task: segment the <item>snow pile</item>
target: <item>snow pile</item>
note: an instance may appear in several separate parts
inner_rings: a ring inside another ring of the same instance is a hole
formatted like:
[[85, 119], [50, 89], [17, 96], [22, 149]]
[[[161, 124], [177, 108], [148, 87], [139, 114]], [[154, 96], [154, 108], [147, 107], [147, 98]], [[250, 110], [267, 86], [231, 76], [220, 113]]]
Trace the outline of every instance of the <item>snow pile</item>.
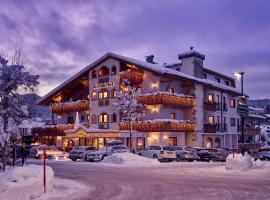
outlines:
[[244, 155], [243, 157], [242, 154], [234, 154], [234, 157], [233, 154], [231, 154], [227, 157], [226, 162], [226, 164], [225, 169], [230, 170], [246, 170], [250, 169], [254, 167], [253, 160], [248, 154], [247, 151]]
[[[4, 173], [0, 175], [0, 199], [11, 200], [24, 199], [24, 200], [36, 198], [42, 195], [44, 191], [43, 184], [43, 167], [35, 165], [30, 165], [26, 167], [20, 167], [10, 168]], [[46, 184], [47, 192], [53, 192], [53, 185], [54, 173], [51, 167], [46, 167]]]
[[154, 159], [152, 159], [136, 155], [137, 154], [127, 153], [116, 153], [114, 154], [104, 158], [105, 159], [101, 162], [105, 163], [116, 164], [125, 166], [136, 167], [140, 167], [156, 165], [160, 164], [158, 160]]

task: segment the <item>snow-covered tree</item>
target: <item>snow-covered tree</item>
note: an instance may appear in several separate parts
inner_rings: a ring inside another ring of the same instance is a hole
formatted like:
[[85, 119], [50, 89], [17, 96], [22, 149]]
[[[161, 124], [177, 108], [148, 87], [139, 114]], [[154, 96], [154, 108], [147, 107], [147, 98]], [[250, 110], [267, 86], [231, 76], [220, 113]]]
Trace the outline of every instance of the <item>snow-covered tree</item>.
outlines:
[[26, 107], [22, 105], [21, 98], [21, 94], [29, 93], [33, 92], [34, 88], [39, 84], [38, 80], [39, 76], [37, 75], [32, 75], [28, 72], [24, 70], [24, 66], [17, 64], [8, 64], [8, 60], [0, 56], [0, 145], [0, 152], [1, 150], [3, 155], [2, 158], [2, 166], [4, 171], [5, 165], [8, 154], [8, 150], [10, 143], [10, 129], [17, 126], [24, 119], [28, 118], [28, 113]]
[[120, 112], [121, 119], [121, 123], [127, 123], [129, 128], [129, 130], [130, 136], [129, 134], [130, 149], [131, 153], [133, 151], [132, 142], [132, 123], [136, 122], [140, 120], [141, 120], [144, 115], [143, 109], [143, 105], [138, 102], [137, 99], [138, 95], [139, 95], [135, 87], [127, 80], [123, 80], [121, 85], [122, 89], [121, 92], [117, 92], [117, 101], [113, 104], [115, 105], [115, 109]]

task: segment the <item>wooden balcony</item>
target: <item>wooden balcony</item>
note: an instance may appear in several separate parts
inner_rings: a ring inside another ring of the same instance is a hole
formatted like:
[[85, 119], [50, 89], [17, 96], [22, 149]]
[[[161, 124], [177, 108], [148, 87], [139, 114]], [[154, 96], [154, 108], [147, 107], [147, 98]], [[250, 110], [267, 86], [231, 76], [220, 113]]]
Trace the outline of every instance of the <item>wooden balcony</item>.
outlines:
[[38, 136], [63, 136], [65, 135], [64, 131], [68, 129], [72, 129], [74, 128], [74, 124], [64, 124], [60, 125], [45, 125], [40, 127], [36, 127], [32, 128], [32, 135], [34, 135], [38, 134]]
[[142, 95], [138, 97], [138, 102], [140, 103], [149, 105], [160, 104], [172, 106], [189, 107], [193, 107], [195, 103], [195, 101], [194, 97], [185, 95], [172, 93], [166, 92], [157, 92], [155, 93], [150, 93]]
[[204, 110], [209, 111], [213, 111], [214, 113], [217, 109], [217, 105], [219, 105], [215, 102], [211, 102], [207, 101], [205, 102], [204, 103]]
[[218, 125], [216, 124], [204, 124], [204, 133], [216, 133], [218, 129]]
[[80, 101], [73, 102], [61, 103], [55, 103], [50, 106], [51, 109], [53, 113], [59, 114], [60, 113], [75, 112], [80, 111], [89, 110], [89, 101], [84, 100], [80, 100]]
[[143, 81], [143, 73], [135, 71], [127, 70], [129, 71], [124, 71], [120, 73], [120, 79], [121, 81], [125, 79], [126, 79], [133, 83], [137, 84], [141, 84]]
[[256, 128], [244, 127], [244, 134], [247, 135], [251, 135], [249, 136], [254, 135], [260, 135], [261, 131], [261, 129], [260, 128]]
[[[188, 122], [183, 122], [176, 120], [167, 120], [169, 121], [163, 120], [157, 120], [153, 121], [148, 120], [150, 121], [145, 121], [134, 123], [132, 123], [132, 130], [134, 130], [142, 132], [161, 132], [165, 131], [180, 132], [193, 132], [194, 130], [194, 124], [193, 122], [187, 123]], [[120, 130], [129, 130], [129, 124], [125, 123], [121, 123], [120, 126]]]

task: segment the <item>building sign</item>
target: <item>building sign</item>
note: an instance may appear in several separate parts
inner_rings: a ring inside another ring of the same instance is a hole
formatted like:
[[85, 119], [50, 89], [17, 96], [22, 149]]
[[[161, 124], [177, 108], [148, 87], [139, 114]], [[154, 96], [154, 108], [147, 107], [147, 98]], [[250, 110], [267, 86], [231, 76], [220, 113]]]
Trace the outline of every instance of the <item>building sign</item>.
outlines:
[[105, 83], [93, 83], [93, 89], [98, 89], [112, 87], [114, 86], [114, 82], [107, 82]]

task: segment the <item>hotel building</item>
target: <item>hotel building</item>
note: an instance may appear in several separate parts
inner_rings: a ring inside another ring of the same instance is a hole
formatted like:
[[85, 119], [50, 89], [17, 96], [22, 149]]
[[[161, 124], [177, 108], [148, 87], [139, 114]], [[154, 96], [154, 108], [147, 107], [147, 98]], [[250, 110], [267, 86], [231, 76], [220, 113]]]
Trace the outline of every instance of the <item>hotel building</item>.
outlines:
[[52, 114], [51, 124], [33, 128], [32, 133], [40, 144], [54, 145], [65, 148], [70, 148], [76, 145], [91, 145], [99, 148], [105, 145], [107, 140], [120, 139], [129, 145], [129, 134], [128, 125], [121, 122], [121, 115], [115, 108], [114, 102], [117, 102], [117, 91], [121, 91], [121, 82], [125, 79], [129, 80], [139, 93], [138, 102], [144, 105], [145, 115], [142, 120], [132, 124], [132, 145], [137, 152], [146, 146], [156, 144], [207, 147], [237, 147], [239, 134], [238, 130], [239, 118], [237, 110], [239, 92], [236, 88], [234, 79], [230, 77], [204, 67], [205, 56], [192, 49], [188, 52], [178, 55], [179, 62], [171, 64], [158, 64], [153, 61], [153, 56], [148, 56], [145, 62], [112, 53], [108, 53], [103, 56], [64, 82], [46, 95], [39, 101], [40, 105], [50, 106]]

